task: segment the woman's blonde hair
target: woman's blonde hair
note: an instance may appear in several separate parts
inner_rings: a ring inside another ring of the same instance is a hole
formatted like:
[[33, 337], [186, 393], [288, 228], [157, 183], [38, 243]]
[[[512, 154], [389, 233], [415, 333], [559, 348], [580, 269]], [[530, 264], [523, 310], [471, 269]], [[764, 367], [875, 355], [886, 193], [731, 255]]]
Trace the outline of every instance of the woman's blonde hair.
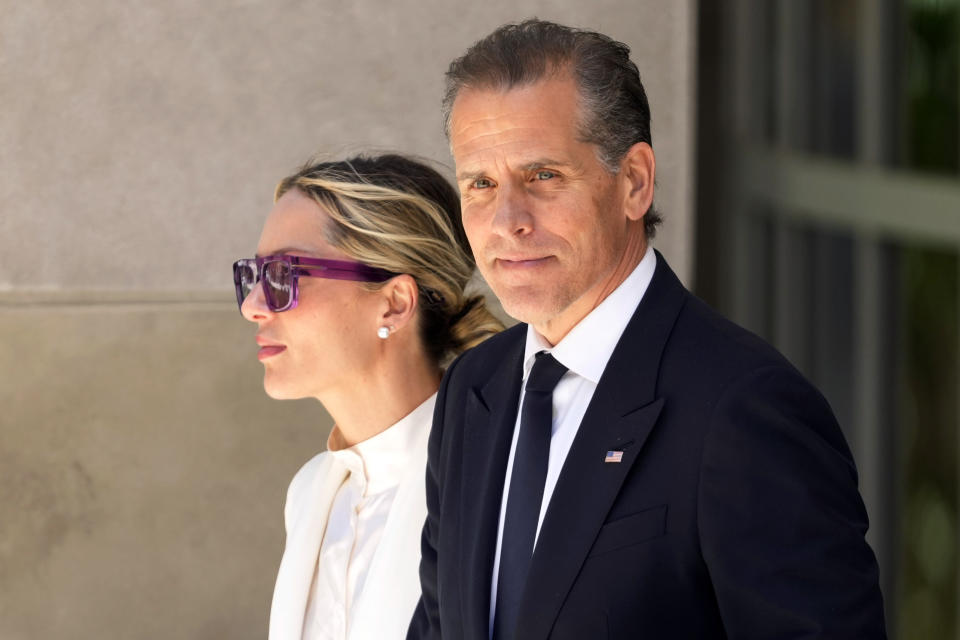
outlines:
[[400, 155], [390, 154], [371, 157], [360, 156], [337, 162], [311, 162], [292, 175], [283, 179], [276, 188], [275, 200], [293, 188], [310, 197], [329, 214], [330, 222], [324, 229], [326, 241], [357, 261], [395, 273], [412, 275], [418, 286], [421, 339], [428, 353], [438, 365], [501, 330], [504, 326], [488, 310], [481, 295], [466, 295], [465, 289], [474, 272], [475, 264], [462, 226], [458, 194], [438, 172], [425, 164]]

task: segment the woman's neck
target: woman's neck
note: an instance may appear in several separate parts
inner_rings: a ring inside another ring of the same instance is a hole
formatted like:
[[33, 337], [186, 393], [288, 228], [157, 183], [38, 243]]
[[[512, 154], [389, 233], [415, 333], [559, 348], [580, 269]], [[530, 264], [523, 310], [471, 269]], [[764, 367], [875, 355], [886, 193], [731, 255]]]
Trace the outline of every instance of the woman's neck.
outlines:
[[356, 380], [346, 381], [335, 390], [318, 398], [334, 420], [335, 430], [331, 437], [331, 445], [336, 444], [336, 448], [345, 448], [366, 440], [384, 431], [410, 413], [437, 391], [442, 371], [424, 354], [417, 354], [407, 358], [397, 356], [383, 358], [374, 370]]

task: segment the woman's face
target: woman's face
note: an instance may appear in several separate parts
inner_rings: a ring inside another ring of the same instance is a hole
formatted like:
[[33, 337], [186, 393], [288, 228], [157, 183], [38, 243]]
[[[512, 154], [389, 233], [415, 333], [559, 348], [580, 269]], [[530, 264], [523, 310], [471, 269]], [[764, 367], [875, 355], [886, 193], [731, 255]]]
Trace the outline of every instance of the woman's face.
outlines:
[[[342, 388], [362, 384], [364, 377], [372, 374], [378, 351], [377, 322], [386, 305], [383, 296], [366, 290], [358, 282], [300, 276], [298, 306], [285, 312], [271, 312], [265, 303], [262, 286], [258, 283], [244, 301], [241, 309], [244, 317], [258, 325], [256, 340], [260, 348], [258, 356], [265, 368], [264, 387], [269, 396], [279, 399], [314, 397], [321, 398]], [[258, 243], [257, 255], [288, 254], [319, 258], [353, 260], [326, 242], [323, 231], [329, 216], [318, 204], [298, 190], [292, 188], [277, 201], [268, 216]]]

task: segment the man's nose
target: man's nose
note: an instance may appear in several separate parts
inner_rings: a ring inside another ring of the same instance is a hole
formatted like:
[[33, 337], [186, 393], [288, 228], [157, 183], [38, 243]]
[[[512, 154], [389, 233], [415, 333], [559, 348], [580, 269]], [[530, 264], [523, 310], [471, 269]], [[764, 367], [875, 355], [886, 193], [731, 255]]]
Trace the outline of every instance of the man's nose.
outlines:
[[497, 194], [496, 205], [492, 226], [495, 232], [503, 236], [519, 236], [529, 234], [533, 229], [533, 219], [530, 199], [523, 186], [509, 183], [499, 185]]

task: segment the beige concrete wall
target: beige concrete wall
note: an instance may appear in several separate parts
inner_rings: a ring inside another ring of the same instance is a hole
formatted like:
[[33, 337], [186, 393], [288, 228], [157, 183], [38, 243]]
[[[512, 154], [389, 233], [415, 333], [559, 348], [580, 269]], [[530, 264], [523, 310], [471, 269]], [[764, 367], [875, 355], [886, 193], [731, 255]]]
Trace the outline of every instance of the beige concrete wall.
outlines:
[[282, 545], [282, 506], [286, 481], [309, 453], [322, 449], [327, 420], [314, 401], [283, 404], [264, 401], [258, 364], [251, 356], [248, 331], [227, 306], [198, 303], [130, 304], [114, 302], [110, 304], [56, 303], [0, 312], [3, 428], [0, 463], [0, 638], [264, 638], [271, 584]]
[[443, 72], [450, 59], [498, 24], [532, 15], [595, 28], [631, 44], [651, 98], [659, 175], [658, 202], [667, 220], [657, 244], [684, 276], [691, 272], [693, 1], [627, 0], [574, 3], [528, 2], [520, 13], [512, 2], [260, 2], [252, 0], [69, 3], [0, 1], [0, 638], [259, 638], [265, 635], [272, 584], [283, 543], [281, 509], [286, 484], [298, 466], [323, 446], [330, 421], [314, 401], [279, 403], [264, 397], [251, 326], [241, 319], [231, 301], [229, 262], [253, 251], [274, 182], [316, 150], [335, 155], [372, 148], [406, 150], [450, 163], [437, 112]]

